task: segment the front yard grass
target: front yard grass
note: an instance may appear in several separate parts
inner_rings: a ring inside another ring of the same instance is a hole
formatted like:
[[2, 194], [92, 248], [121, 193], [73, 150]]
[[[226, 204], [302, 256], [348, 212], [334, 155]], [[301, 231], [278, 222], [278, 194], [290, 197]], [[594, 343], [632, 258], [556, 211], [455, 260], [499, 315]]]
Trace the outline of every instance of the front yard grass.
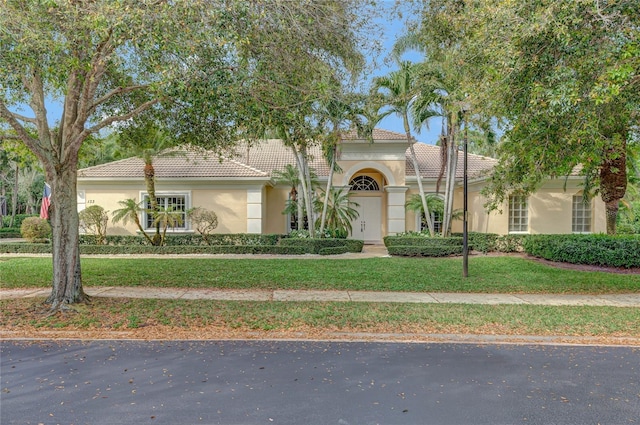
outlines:
[[[394, 258], [340, 259], [293, 259], [151, 258], [82, 258], [83, 285], [88, 286], [119, 286], [242, 289], [366, 290], [373, 291], [448, 292], [499, 293], [545, 293], [590, 294], [640, 292], [640, 275], [577, 271], [560, 269], [519, 257], [490, 257], [478, 256], [469, 259], [469, 279], [462, 278], [462, 260], [458, 258]], [[0, 258], [0, 287], [8, 288], [50, 287], [52, 276], [51, 258], [6, 258]]]
[[398, 304], [385, 303], [255, 302], [196, 300], [157, 300], [102, 298], [95, 297], [92, 304], [78, 306], [75, 313], [46, 316], [42, 314], [42, 299], [0, 300], [0, 321], [3, 331], [22, 332], [30, 336], [30, 331], [53, 330], [70, 332], [75, 337], [86, 338], [94, 334], [124, 331], [137, 331], [137, 335], [147, 338], [174, 339], [224, 338], [241, 331], [247, 332], [256, 331], [302, 332], [312, 336], [319, 331], [342, 332], [421, 334], [457, 334], [521, 335], [640, 338], [639, 309], [607, 307], [563, 307], [524, 305]]

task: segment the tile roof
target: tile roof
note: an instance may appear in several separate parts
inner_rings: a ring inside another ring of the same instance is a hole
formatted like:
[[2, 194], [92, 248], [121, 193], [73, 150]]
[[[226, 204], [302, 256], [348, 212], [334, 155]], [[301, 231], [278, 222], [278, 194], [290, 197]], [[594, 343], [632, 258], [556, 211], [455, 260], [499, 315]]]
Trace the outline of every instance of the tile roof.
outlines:
[[[406, 135], [401, 133], [400, 133], [377, 128], [373, 130], [372, 135], [374, 140], [402, 140], [406, 141]], [[356, 130], [350, 130], [342, 135], [343, 140], [354, 140], [361, 139], [363, 138], [358, 136]]]
[[[156, 157], [153, 162], [157, 178], [269, 178], [275, 170], [283, 170], [287, 164], [296, 164], [292, 150], [283, 145], [279, 139], [269, 139], [246, 145], [239, 145], [233, 153], [228, 153], [221, 157], [215, 153], [190, 149], [182, 154]], [[130, 158], [78, 170], [78, 178], [143, 178], [144, 162], [138, 158]], [[421, 143], [415, 143], [414, 147], [418, 160], [421, 174], [424, 178], [437, 179], [440, 169], [440, 147]], [[491, 169], [496, 163], [496, 159], [468, 154], [469, 177], [475, 177]], [[318, 146], [314, 146], [309, 149], [310, 165], [320, 177], [328, 176], [329, 168]], [[374, 134], [377, 140], [399, 140], [404, 138], [402, 134], [377, 129]], [[414, 176], [414, 171], [408, 147], [406, 153], [406, 176]], [[456, 176], [462, 178], [463, 170], [462, 152], [460, 152]]]
[[[423, 178], [433, 179], [437, 179], [440, 171], [441, 165], [440, 146], [430, 145], [422, 143], [415, 143], [414, 148], [418, 161], [420, 173]], [[493, 168], [497, 163], [496, 159], [473, 154], [468, 154], [468, 174], [470, 178], [479, 177]], [[410, 155], [410, 151], [407, 147], [406, 156], [406, 176], [415, 176], [413, 164]], [[456, 170], [456, 178], [462, 178], [464, 173], [463, 166], [463, 151], [458, 151], [458, 160]]]

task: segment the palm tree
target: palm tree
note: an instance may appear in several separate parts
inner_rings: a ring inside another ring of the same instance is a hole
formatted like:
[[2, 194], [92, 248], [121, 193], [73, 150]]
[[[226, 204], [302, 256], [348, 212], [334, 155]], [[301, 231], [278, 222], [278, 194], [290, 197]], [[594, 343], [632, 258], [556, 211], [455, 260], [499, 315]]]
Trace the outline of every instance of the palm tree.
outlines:
[[343, 172], [337, 163], [338, 151], [338, 144], [340, 140], [342, 132], [354, 127], [357, 128], [362, 128], [362, 104], [364, 100], [364, 96], [354, 94], [340, 96], [339, 98], [331, 98], [324, 102], [321, 102], [319, 110], [320, 120], [322, 127], [328, 128], [328, 132], [323, 139], [322, 148], [325, 158], [329, 164], [329, 174], [324, 195], [319, 231], [320, 235], [324, 234], [329, 199], [334, 172]]
[[406, 61], [399, 63], [400, 67], [398, 71], [391, 72], [388, 76], [383, 77], [379, 77], [374, 80], [374, 92], [382, 95], [383, 107], [389, 108], [385, 115], [394, 114], [402, 118], [405, 131], [418, 186], [419, 192], [423, 206], [424, 214], [431, 236], [434, 236], [434, 230], [423, 188], [421, 176], [417, 159], [413, 145], [413, 138], [411, 134], [410, 122], [412, 117], [412, 106], [418, 94], [416, 74], [417, 70], [415, 65]]
[[[184, 155], [184, 152], [177, 150], [168, 150], [172, 145], [172, 141], [168, 135], [163, 130], [152, 124], [148, 124], [140, 127], [133, 126], [122, 131], [119, 137], [119, 141], [122, 146], [126, 155], [140, 157], [144, 163], [144, 178], [148, 196], [149, 212], [154, 219], [159, 209], [155, 188], [155, 174], [154, 159], [166, 156]], [[160, 234], [160, 226], [156, 224], [156, 231], [152, 239], [154, 245], [162, 245], [162, 237]]]
[[356, 219], [359, 215], [358, 211], [354, 208], [359, 206], [359, 204], [351, 200], [349, 193], [341, 188], [331, 188], [326, 199], [328, 199], [326, 213], [326, 228], [333, 231], [334, 235], [342, 230], [347, 236], [352, 230], [351, 222]]
[[121, 221], [126, 225], [130, 222], [135, 223], [142, 235], [147, 239], [150, 244], [155, 245], [153, 240], [151, 239], [142, 226], [140, 220], [139, 213], [148, 211], [143, 207], [144, 203], [144, 200], [138, 203], [135, 199], [130, 199], [132, 198], [117, 202], [123, 207], [112, 212], [113, 223], [117, 223]]
[[172, 206], [168, 207], [158, 207], [154, 220], [153, 224], [158, 227], [162, 227], [161, 241], [160, 246], [164, 245], [166, 238], [166, 232], [169, 227], [175, 228], [175, 227], [183, 224], [183, 211], [177, 210]]
[[298, 202], [298, 197], [300, 182], [300, 174], [296, 168], [291, 164], [287, 164], [283, 170], [277, 170], [273, 172], [272, 176], [277, 184], [285, 184], [290, 186], [289, 199], [287, 200], [285, 209], [282, 214], [291, 214], [297, 216], [297, 230], [300, 230], [303, 222], [303, 203]]

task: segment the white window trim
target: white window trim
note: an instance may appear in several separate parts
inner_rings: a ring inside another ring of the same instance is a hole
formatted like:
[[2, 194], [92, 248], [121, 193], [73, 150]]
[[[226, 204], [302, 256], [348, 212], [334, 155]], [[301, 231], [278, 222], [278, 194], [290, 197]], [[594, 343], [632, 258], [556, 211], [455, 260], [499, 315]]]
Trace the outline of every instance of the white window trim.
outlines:
[[[510, 195], [507, 200], [507, 208], [508, 216], [507, 218], [508, 234], [529, 234], [530, 225], [529, 202], [529, 197], [521, 195]], [[511, 197], [516, 197], [525, 198], [526, 204], [526, 211], [527, 215], [526, 220], [526, 230], [511, 230], [512, 213], [511, 206]]]
[[[186, 213], [191, 207], [191, 198], [192, 196], [191, 191], [156, 191], [156, 197], [184, 196], [185, 200], [185, 219], [183, 228], [167, 228], [167, 233], [172, 233], [176, 234], [181, 233], [193, 233], [190, 222], [186, 217]], [[140, 221], [145, 231], [154, 231], [155, 227], [146, 227], [147, 219], [146, 211], [141, 213]], [[140, 200], [144, 200], [148, 196], [148, 192], [144, 191], [140, 191]]]
[[[421, 223], [422, 213], [415, 213], [415, 228], [417, 232], [421, 232]], [[443, 201], [444, 201], [444, 197], [442, 194], [433, 192], [427, 193], [425, 191], [425, 196], [434, 195], [438, 197]], [[440, 223], [442, 227], [444, 224], [444, 220], [443, 219]], [[436, 232], [436, 233], [441, 234], [441, 230], [440, 232]], [[433, 220], [433, 216], [432, 214], [432, 218]], [[441, 218], [444, 219], [444, 217]]]
[[[584, 198], [584, 194], [574, 194], [571, 199], [571, 225], [572, 229], [571, 230], [573, 234], [591, 234], [593, 230], [586, 231], [574, 231], [574, 220], [575, 219], [574, 212], [575, 214], [574, 207], [575, 203], [574, 200], [575, 197], [580, 197]], [[588, 210], [590, 215], [589, 218], [589, 229], [593, 229], [593, 200], [590, 200]]]

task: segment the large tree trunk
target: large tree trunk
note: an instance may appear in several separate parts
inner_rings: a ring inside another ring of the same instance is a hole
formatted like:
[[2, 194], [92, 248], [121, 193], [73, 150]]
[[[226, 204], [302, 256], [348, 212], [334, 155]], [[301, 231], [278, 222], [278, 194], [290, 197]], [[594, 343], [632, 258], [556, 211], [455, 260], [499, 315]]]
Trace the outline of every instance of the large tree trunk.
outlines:
[[47, 175], [52, 191], [50, 218], [52, 229], [53, 273], [52, 291], [47, 300], [53, 310], [63, 309], [68, 304], [84, 302], [88, 301], [88, 296], [84, 293], [82, 285], [79, 249], [79, 221], [77, 209], [76, 167], [67, 166], [59, 169]]
[[611, 235], [616, 233], [616, 222], [620, 200], [625, 196], [627, 184], [626, 161], [626, 134], [624, 135], [615, 135], [612, 139], [611, 147], [607, 150], [600, 172], [600, 190], [602, 199], [605, 203], [606, 213], [606, 220], [607, 234]]

